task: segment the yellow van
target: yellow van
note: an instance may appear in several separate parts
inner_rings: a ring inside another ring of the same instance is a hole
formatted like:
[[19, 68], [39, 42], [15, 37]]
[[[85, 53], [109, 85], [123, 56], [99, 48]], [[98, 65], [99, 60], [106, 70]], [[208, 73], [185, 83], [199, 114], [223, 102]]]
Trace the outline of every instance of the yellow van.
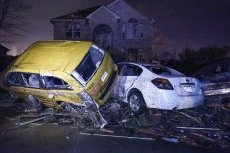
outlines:
[[4, 88], [14, 95], [18, 96], [19, 98], [28, 100], [32, 102], [31, 105], [37, 105], [33, 102], [39, 102], [48, 107], [52, 107], [54, 108], [64, 102], [73, 105], [78, 105], [83, 106], [87, 105], [87, 102], [93, 100], [99, 105], [103, 105], [109, 96], [114, 85], [117, 75], [117, 68], [109, 54], [105, 52], [100, 48], [90, 42], [78, 41], [40, 41], [36, 42], [26, 49], [24, 53], [16, 59], [16, 60], [10, 67], [4, 75], [3, 84]]

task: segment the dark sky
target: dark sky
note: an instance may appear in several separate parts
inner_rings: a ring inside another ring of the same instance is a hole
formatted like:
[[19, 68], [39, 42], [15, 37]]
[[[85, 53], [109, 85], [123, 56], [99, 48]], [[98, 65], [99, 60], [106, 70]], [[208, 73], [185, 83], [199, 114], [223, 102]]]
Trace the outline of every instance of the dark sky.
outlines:
[[[230, 0], [126, 0], [129, 4], [148, 17], [156, 20], [156, 29], [165, 37], [179, 50], [182, 48], [187, 47], [197, 48], [210, 45], [216, 45], [221, 46], [226, 45], [230, 45]], [[22, 0], [26, 4], [32, 8], [25, 13], [25, 19], [28, 24], [28, 33], [19, 39], [15, 45], [19, 51], [34, 41], [39, 40], [45, 40], [52, 39], [53, 35], [52, 26], [49, 21], [49, 19], [77, 10], [97, 5], [106, 5], [112, 2], [114, 0], [38, 0]]]

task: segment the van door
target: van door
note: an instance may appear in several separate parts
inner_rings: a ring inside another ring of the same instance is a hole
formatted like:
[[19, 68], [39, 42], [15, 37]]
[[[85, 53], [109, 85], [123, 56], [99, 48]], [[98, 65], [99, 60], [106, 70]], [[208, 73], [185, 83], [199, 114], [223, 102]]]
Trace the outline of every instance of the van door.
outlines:
[[[7, 85], [10, 87], [10, 91], [17, 95], [22, 99], [26, 100], [28, 103], [28, 107], [34, 106], [37, 100], [41, 102], [42, 102], [40, 98], [41, 96], [45, 97], [47, 96], [47, 92], [42, 88], [42, 84], [40, 76], [38, 73], [30, 73], [12, 72], [7, 76], [6, 81]], [[32, 99], [34, 100], [31, 100]]]
[[46, 91], [43, 87], [42, 79], [41, 78], [40, 74], [36, 73], [21, 73], [21, 77], [24, 85], [24, 91], [23, 91], [26, 96], [27, 99], [28, 97], [28, 100], [32, 102], [32, 101], [37, 100], [42, 103], [45, 101], [47, 101], [47, 98], [46, 98], [48, 95]]
[[[52, 100], [45, 105], [49, 105], [49, 107], [54, 107], [61, 103], [61, 102], [76, 103], [80, 103], [81, 100], [80, 99], [77, 94], [69, 84], [65, 81], [64, 80], [54, 76], [42, 76], [42, 77], [44, 81], [44, 85], [47, 91], [47, 97], [44, 97], [44, 98]], [[51, 102], [52, 101], [52, 103], [48, 103]]]

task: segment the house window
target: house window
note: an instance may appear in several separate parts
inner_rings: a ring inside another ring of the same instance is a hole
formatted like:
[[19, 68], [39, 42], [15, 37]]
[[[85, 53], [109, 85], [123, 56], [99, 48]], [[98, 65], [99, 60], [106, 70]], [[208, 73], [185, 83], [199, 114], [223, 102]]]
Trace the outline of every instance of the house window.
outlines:
[[107, 50], [113, 49], [112, 48], [112, 36], [113, 38], [112, 33], [113, 33], [111, 28], [107, 25], [101, 25], [97, 26], [94, 30], [94, 42], [104, 49]]
[[126, 24], [123, 24], [122, 27], [122, 39], [125, 39], [126, 37]]
[[143, 34], [144, 27], [142, 23], [140, 25], [139, 23], [138, 30], [138, 35], [139, 39], [143, 39], [144, 37], [144, 32]]
[[80, 37], [80, 25], [77, 23], [66, 23], [65, 29], [66, 35], [66, 39], [79, 39]]
[[143, 39], [144, 35], [143, 33], [144, 27], [142, 23], [138, 23], [138, 21], [134, 18], [130, 18], [132, 19], [129, 19], [127, 27], [127, 39]]

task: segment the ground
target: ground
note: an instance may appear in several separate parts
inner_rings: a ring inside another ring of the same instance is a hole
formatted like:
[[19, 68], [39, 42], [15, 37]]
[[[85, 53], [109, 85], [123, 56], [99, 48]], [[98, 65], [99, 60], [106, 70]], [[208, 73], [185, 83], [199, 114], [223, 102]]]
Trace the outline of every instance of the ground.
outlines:
[[[103, 130], [91, 128], [80, 128], [71, 124], [65, 125], [61, 125], [56, 122], [51, 122], [43, 120], [22, 126], [17, 126], [17, 123], [24, 123], [30, 119], [18, 122], [18, 115], [21, 115], [23, 108], [23, 104], [15, 102], [12, 98], [8, 97], [7, 93], [1, 93], [0, 108], [0, 117], [1, 121], [0, 128], [0, 153], [15, 153], [13, 152], [21, 153], [31, 153], [29, 152], [38, 153], [42, 152], [71, 153], [85, 152], [88, 153], [104, 153], [109, 152], [113, 153], [126, 152], [138, 153], [142, 152], [175, 153], [180, 153], [184, 152], [189, 153], [200, 153], [204, 152], [215, 153], [227, 152], [228, 147], [224, 146], [224, 149], [215, 145], [209, 144], [209, 147], [193, 146], [191, 142], [186, 144], [184, 143], [178, 142], [178, 139], [172, 138], [167, 135], [167, 137], [157, 136], [157, 132], [150, 131], [142, 127], [137, 129], [133, 128], [110, 126], [105, 127]], [[154, 131], [154, 128], [150, 129]]]

